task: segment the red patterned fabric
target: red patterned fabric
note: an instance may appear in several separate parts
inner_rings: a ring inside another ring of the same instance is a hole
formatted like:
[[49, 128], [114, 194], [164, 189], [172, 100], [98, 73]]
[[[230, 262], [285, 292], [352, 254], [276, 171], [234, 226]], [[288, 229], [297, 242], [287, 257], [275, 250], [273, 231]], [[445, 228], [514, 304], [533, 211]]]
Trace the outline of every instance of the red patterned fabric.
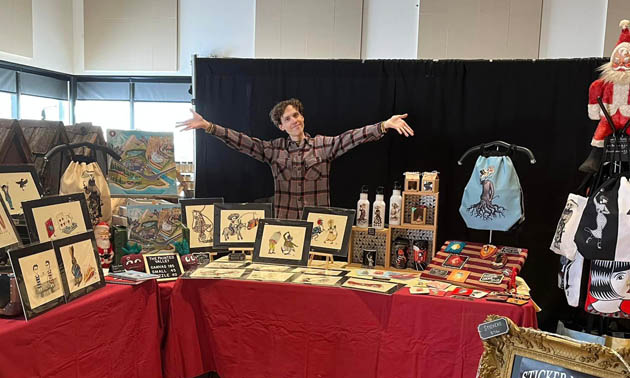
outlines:
[[[487, 259], [482, 259], [480, 254], [483, 244], [466, 242], [465, 247], [459, 255], [469, 257], [464, 266], [459, 269], [471, 272], [465, 282], [452, 282], [455, 284], [479, 289], [489, 291], [506, 291], [511, 277], [504, 275], [501, 284], [497, 284], [483, 283], [479, 281], [480, 277], [485, 273], [498, 274], [502, 274], [503, 270], [508, 269], [516, 268], [518, 274], [522, 268], [526, 260], [528, 253], [527, 249], [522, 249], [520, 256], [508, 254], [508, 261], [504, 268], [496, 269], [491, 265], [494, 260], [494, 256]], [[446, 281], [445, 277], [436, 276], [429, 273], [430, 269], [435, 268], [451, 271], [456, 270], [452, 268], [441, 266], [451, 253], [444, 251], [451, 241], [446, 241], [440, 250], [434, 257], [425, 271], [421, 273], [421, 278], [431, 280]], [[499, 250], [503, 246], [496, 246]]]

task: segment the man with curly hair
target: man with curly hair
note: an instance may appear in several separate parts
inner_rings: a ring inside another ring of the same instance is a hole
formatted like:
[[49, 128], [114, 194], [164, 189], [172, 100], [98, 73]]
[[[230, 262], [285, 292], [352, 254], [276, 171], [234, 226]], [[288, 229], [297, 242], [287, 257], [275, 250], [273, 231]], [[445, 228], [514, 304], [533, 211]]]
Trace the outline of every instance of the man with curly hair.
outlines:
[[264, 141], [216, 124], [206, 120], [193, 110], [191, 119], [177, 123], [177, 127], [182, 127], [181, 131], [204, 128], [207, 133], [218, 138], [232, 148], [270, 165], [275, 182], [274, 199], [275, 218], [299, 219], [305, 206], [330, 206], [329, 176], [331, 161], [362, 143], [379, 140], [390, 128], [407, 137], [415, 135], [412, 129], [404, 120], [408, 114], [397, 115], [376, 124], [350, 130], [334, 137], [317, 135], [313, 137], [304, 132], [304, 106], [298, 99], [288, 99], [280, 102], [274, 106], [270, 112], [271, 121], [281, 130], [288, 134], [288, 138], [279, 138], [269, 141]]

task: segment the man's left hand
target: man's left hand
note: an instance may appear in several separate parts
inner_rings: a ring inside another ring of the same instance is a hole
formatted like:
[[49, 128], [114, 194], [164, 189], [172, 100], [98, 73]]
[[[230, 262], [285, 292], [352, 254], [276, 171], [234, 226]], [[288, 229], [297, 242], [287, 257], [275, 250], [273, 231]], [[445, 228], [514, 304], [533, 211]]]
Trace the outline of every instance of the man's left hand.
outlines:
[[394, 115], [389, 119], [383, 123], [383, 128], [386, 130], [391, 129], [395, 129], [398, 133], [407, 137], [414, 135], [414, 130], [403, 120], [409, 115], [406, 113], [402, 115]]

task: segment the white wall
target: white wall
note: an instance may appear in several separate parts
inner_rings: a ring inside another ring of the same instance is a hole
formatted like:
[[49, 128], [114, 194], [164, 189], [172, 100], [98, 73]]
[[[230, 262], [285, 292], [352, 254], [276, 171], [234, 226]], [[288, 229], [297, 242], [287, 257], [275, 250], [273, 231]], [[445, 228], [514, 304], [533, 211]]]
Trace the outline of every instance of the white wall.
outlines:
[[[73, 73], [73, 53], [72, 0], [32, 0], [33, 46], [33, 58], [28, 58], [5, 53], [0, 51], [0, 60], [66, 73]], [[7, 30], [3, 30], [0, 25], [0, 33], [11, 33]]]
[[363, 22], [361, 58], [366, 59], [417, 59], [419, 11], [419, 0], [363, 0]]
[[543, 13], [541, 29], [539, 59], [563, 58], [599, 57], [603, 56], [606, 21], [607, 0], [543, 0]]

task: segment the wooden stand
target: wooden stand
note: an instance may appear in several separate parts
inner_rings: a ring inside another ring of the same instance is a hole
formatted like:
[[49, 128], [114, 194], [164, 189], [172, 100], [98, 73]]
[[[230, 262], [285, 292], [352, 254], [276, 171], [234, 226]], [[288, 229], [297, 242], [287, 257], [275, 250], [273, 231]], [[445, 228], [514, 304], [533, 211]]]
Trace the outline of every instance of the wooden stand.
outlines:
[[247, 260], [251, 260], [253, 256], [253, 249], [255, 248], [245, 247], [234, 247], [232, 248], [228, 248], [229, 252], [232, 253], [241, 253], [245, 254], [246, 261]]
[[315, 256], [325, 257], [324, 258], [324, 260], [326, 268], [334, 263], [334, 259], [332, 254], [326, 253], [314, 252], [310, 251], [309, 254], [308, 266], [312, 266], [313, 261]]

